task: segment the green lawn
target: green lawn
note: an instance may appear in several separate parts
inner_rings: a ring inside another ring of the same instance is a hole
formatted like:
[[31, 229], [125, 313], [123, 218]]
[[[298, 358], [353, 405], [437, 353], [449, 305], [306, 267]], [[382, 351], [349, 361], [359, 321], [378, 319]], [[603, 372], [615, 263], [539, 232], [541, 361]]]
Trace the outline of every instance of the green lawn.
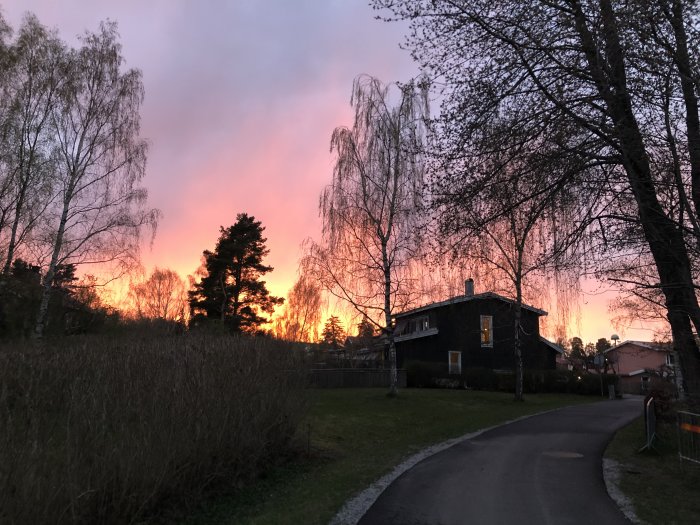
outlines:
[[387, 398], [385, 389], [337, 389], [333, 390], [314, 390], [310, 416], [300, 436], [300, 447], [307, 452], [304, 457], [274, 470], [265, 478], [233, 495], [220, 497], [208, 502], [194, 515], [182, 521], [190, 525], [237, 524], [326, 524], [346, 500], [388, 472], [403, 459], [429, 445], [523, 416], [564, 406], [599, 400], [591, 397], [552, 394], [528, 395], [524, 403], [514, 403], [512, 394], [455, 390], [403, 389], [397, 398]]
[[656, 445], [656, 452], [637, 453], [644, 444], [644, 423], [642, 417], [618, 432], [606, 451], [605, 456], [621, 463], [620, 489], [633, 503], [635, 512], [640, 520], [651, 525], [694, 525], [700, 522], [700, 467], [693, 467], [686, 463], [681, 471], [678, 457], [676, 428], [674, 423], [661, 424], [658, 429], [660, 439]]

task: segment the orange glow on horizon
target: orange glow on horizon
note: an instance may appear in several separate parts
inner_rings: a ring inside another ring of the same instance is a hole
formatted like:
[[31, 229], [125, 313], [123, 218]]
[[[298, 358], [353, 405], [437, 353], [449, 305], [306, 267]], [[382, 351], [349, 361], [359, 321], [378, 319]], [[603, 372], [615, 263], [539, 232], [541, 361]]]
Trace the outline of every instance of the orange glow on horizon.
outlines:
[[[592, 294], [593, 285], [588, 285], [585, 289], [580, 306], [580, 314], [569, 320], [566, 330], [567, 339], [580, 336], [584, 343], [594, 343], [600, 338], [610, 339], [612, 334], [618, 334], [621, 340], [629, 339], [651, 341], [654, 337], [655, 332], [663, 331], [663, 327], [650, 322], [639, 322], [628, 328], [613, 326], [611, 319], [613, 315], [608, 309], [608, 303], [616, 295], [610, 292], [604, 293], [596, 292]], [[271, 295], [285, 298], [296, 280], [296, 265], [300, 252], [298, 248], [283, 271], [274, 270], [264, 277]], [[325, 300], [318, 329], [319, 337], [328, 318], [332, 315], [339, 317], [347, 335], [355, 335], [360, 318], [359, 314], [348, 307]], [[112, 306], [123, 307], [128, 293], [129, 277], [110, 286], [104, 300]], [[176, 271], [187, 284], [189, 276], [194, 276], [199, 264], [191, 265], [184, 259], [178, 263], [170, 266], [157, 264], [159, 268], [168, 268]], [[555, 337], [556, 312], [552, 312], [541, 323], [541, 335], [553, 341]], [[279, 306], [271, 317], [271, 322], [266, 325], [265, 329], [272, 329], [275, 318], [283, 312], [284, 306]], [[274, 251], [272, 247], [266, 263], [274, 265]], [[144, 267], [144, 277], [150, 275], [156, 265]], [[215, 240], [201, 249], [213, 249]], [[152, 254], [144, 260], [155, 256]], [[201, 259], [201, 251], [197, 259]]]

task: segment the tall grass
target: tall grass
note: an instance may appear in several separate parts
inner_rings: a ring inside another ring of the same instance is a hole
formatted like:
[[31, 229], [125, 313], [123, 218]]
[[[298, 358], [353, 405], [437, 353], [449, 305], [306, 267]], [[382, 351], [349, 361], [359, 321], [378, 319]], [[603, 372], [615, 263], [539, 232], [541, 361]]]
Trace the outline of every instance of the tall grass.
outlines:
[[128, 523], [139, 519], [167, 498], [185, 497], [221, 479], [240, 484], [256, 474], [273, 456], [284, 453], [306, 408], [303, 373], [290, 349], [270, 340], [199, 334], [154, 337], [80, 338], [53, 345], [26, 343], [0, 348], [0, 523]]

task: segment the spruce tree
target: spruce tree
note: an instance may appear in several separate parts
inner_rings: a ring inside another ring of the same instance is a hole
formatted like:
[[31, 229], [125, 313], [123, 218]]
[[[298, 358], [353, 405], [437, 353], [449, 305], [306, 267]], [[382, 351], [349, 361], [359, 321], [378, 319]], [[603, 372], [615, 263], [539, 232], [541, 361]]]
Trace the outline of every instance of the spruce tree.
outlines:
[[204, 250], [204, 275], [189, 293], [192, 317], [195, 322], [203, 318], [219, 320], [233, 332], [243, 332], [254, 333], [260, 330], [260, 326], [269, 321], [262, 313], [272, 314], [275, 306], [283, 302], [282, 298], [271, 296], [262, 277], [274, 269], [270, 266], [264, 265], [263, 260], [269, 253], [263, 233], [264, 227], [252, 216], [242, 213], [237, 215], [236, 223], [228, 228], [221, 227], [220, 234], [214, 252]]
[[322, 334], [322, 343], [326, 348], [336, 350], [341, 347], [345, 336], [343, 327], [340, 319], [336, 316], [330, 316], [326, 322]]

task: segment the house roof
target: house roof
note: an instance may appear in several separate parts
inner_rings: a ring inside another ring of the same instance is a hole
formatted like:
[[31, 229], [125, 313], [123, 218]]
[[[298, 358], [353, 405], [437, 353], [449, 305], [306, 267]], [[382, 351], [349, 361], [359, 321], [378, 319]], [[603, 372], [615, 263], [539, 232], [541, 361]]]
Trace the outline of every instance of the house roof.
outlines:
[[669, 344], [665, 343], [661, 343], [641, 341], [630, 340], [626, 340], [608, 349], [603, 353], [607, 353], [614, 350], [627, 345], [633, 345], [641, 347], [652, 351], [661, 352], [671, 352], [672, 348]]
[[[517, 303], [513, 300], [492, 292], [484, 292], [486, 293], [475, 294], [470, 296], [460, 295], [444, 301], [433, 303], [395, 314], [394, 315], [395, 318], [403, 317], [430, 310], [444, 306], [476, 300], [487, 299], [494, 299], [515, 305]], [[523, 303], [522, 308], [533, 312], [537, 315], [543, 316], [548, 315], [546, 311], [524, 304]]]
[[560, 346], [555, 343], [550, 341], [544, 337], [540, 336], [540, 341], [560, 354], [564, 355], [564, 349]]

